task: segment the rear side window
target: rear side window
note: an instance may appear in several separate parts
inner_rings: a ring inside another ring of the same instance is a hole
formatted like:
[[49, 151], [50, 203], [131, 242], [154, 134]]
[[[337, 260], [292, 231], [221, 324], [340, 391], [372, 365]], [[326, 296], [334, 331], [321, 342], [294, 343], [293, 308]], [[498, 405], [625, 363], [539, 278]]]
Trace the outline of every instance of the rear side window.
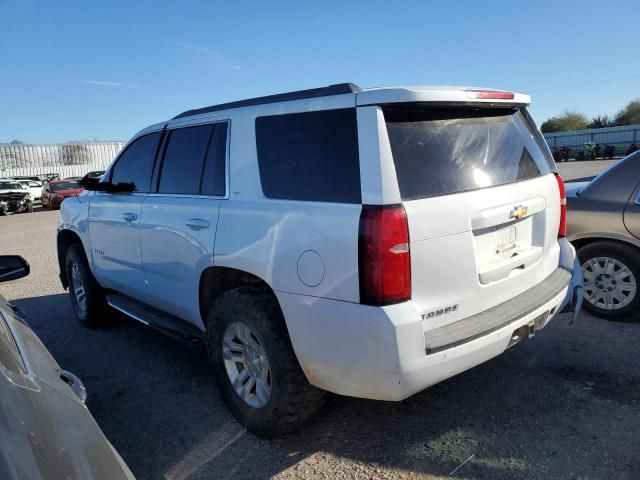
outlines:
[[160, 137], [160, 132], [155, 132], [141, 137], [135, 140], [119, 157], [112, 170], [111, 178], [111, 182], [115, 184], [122, 183], [135, 183], [135, 192], [148, 192], [155, 158]]
[[161, 169], [158, 193], [195, 195], [201, 193], [211, 195], [224, 195], [225, 189], [226, 123], [189, 127], [172, 130], [169, 134]]
[[204, 125], [177, 129], [170, 132], [167, 146], [164, 155], [158, 191], [162, 193], [185, 194], [198, 194], [200, 189], [200, 182], [203, 164], [211, 133], [213, 129], [212, 125]]
[[550, 164], [523, 115], [518, 109], [502, 108], [431, 108], [427, 106], [416, 105], [384, 108], [384, 114], [402, 200], [418, 199], [494, 186], [534, 178], [551, 172]]
[[277, 199], [346, 203], [361, 203], [361, 194], [356, 114], [355, 109], [342, 109], [261, 117], [256, 119], [256, 137], [260, 176], [263, 192], [266, 197]]

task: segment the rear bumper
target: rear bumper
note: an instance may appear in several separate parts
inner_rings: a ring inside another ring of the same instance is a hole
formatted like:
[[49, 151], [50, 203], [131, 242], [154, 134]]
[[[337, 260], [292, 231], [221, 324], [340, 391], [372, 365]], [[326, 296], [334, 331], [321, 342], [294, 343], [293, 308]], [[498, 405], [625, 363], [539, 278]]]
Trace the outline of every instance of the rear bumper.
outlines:
[[581, 271], [573, 248], [568, 241], [560, 239], [561, 252], [559, 269], [535, 289], [537, 297], [528, 292], [492, 309], [484, 318], [485, 323], [479, 327], [481, 313], [472, 323], [465, 319], [449, 326], [449, 331], [424, 331], [422, 321], [411, 301], [381, 308], [279, 292], [277, 296], [284, 312], [295, 353], [310, 383], [326, 390], [345, 395], [382, 400], [400, 400], [497, 356], [511, 345], [515, 330], [534, 325], [536, 330], [544, 328], [562, 309], [572, 305], [574, 310], [579, 310], [581, 297], [577, 299], [582, 283]]
[[584, 293], [582, 269], [574, 248], [567, 239], [560, 239], [561, 248], [560, 255], [560, 263], [568, 269], [572, 271], [572, 275], [567, 294], [560, 307], [561, 313], [573, 313], [572, 318], [573, 323], [581, 308]]

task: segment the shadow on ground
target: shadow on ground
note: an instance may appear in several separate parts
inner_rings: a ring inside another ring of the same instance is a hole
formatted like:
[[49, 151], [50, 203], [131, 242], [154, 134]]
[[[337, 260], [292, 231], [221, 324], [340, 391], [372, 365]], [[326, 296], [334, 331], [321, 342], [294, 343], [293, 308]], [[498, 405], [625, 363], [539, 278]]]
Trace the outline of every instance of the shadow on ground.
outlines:
[[530, 341], [515, 347], [498, 358], [399, 403], [378, 402], [331, 396], [323, 413], [301, 433], [269, 442], [244, 432], [225, 409], [211, 379], [205, 355], [114, 313], [111, 325], [100, 330], [87, 330], [75, 321], [65, 294], [15, 300], [26, 311], [29, 322], [62, 366], [81, 376], [89, 392], [88, 406], [105, 433], [138, 478], [267, 478], [271, 476], [317, 478], [387, 477], [393, 474], [448, 478], [449, 472], [471, 457], [452, 477], [499, 479], [526, 478], [639, 478], [638, 443], [640, 436], [640, 324], [610, 324], [584, 315], [582, 321], [568, 327], [568, 319], [561, 317]]

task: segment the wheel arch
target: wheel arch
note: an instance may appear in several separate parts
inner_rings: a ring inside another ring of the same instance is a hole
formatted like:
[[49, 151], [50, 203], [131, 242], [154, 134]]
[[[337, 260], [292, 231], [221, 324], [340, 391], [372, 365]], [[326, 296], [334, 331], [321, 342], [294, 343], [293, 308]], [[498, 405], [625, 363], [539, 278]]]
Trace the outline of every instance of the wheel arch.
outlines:
[[616, 244], [625, 247], [629, 248], [638, 253], [640, 253], [640, 247], [637, 243], [616, 237], [586, 237], [570, 241], [575, 246], [576, 251], [588, 245], [600, 242], [606, 242]]
[[80, 237], [76, 232], [66, 229], [58, 231], [57, 238], [57, 247], [58, 261], [60, 273], [60, 279], [62, 284], [65, 289], [68, 288], [68, 280], [67, 278], [65, 264], [67, 253], [70, 247], [75, 244], [79, 244], [83, 245]]
[[212, 266], [207, 268], [201, 273], [199, 285], [199, 303], [200, 315], [203, 323], [206, 328], [206, 320], [208, 312], [211, 306], [220, 295], [229, 290], [244, 286], [250, 285], [265, 289], [272, 296], [281, 312], [282, 310], [274, 291], [268, 283], [263, 279], [256, 275], [246, 271], [229, 267], [217, 266]]

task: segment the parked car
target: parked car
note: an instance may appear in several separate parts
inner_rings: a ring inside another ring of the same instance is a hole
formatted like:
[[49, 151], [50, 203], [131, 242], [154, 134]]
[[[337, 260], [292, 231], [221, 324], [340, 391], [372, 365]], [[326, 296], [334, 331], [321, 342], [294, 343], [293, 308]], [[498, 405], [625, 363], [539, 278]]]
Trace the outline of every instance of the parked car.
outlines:
[[[0, 295], [0, 419], [0, 477], [7, 480], [18, 479], [42, 480], [55, 479], [132, 479], [132, 475], [122, 459], [107, 440], [85, 405], [86, 391], [80, 380], [73, 374], [61, 368], [26, 322], [24, 312]], [[29, 274], [29, 264], [22, 257], [2, 255], [0, 259], [0, 282], [21, 278]]]
[[640, 297], [638, 290], [640, 273], [640, 152], [636, 152], [621, 160], [590, 182], [567, 182], [568, 221], [567, 226], [568, 237], [576, 247], [582, 267], [584, 279], [584, 296], [586, 308], [601, 318], [624, 321], [630, 321], [640, 318]]
[[59, 173], [54, 172], [50, 172], [48, 173], [43, 173], [38, 175], [39, 179], [44, 182], [47, 182], [55, 179], [59, 179], [60, 175]]
[[13, 179], [18, 180], [25, 180], [36, 181], [41, 181], [41, 179], [37, 176], [14, 176]]
[[0, 179], [0, 193], [22, 193], [26, 191], [25, 187], [17, 180], [10, 178], [6, 179]]
[[92, 328], [109, 319], [108, 306], [165, 332], [205, 344], [223, 398], [237, 419], [254, 433], [273, 436], [293, 430], [313, 415], [322, 403], [323, 391], [370, 399], [400, 400], [491, 358], [538, 331], [573, 301], [579, 309], [582, 275], [572, 246], [565, 238], [564, 186], [547, 145], [527, 112], [528, 96], [509, 92], [449, 87], [421, 87], [361, 89], [349, 83], [191, 110], [142, 130], [129, 142], [100, 180], [84, 178], [82, 184], [90, 191], [77, 202], [63, 202], [57, 240], [61, 279], [79, 321]]
[[17, 179], [18, 182], [30, 193], [33, 200], [36, 201], [41, 199], [43, 186], [42, 182], [38, 181], [31, 180], [25, 179]]
[[45, 183], [42, 190], [41, 201], [43, 208], [59, 208], [65, 198], [78, 195], [82, 192], [83, 188], [76, 180], [68, 179], [62, 180], [53, 180]]
[[14, 213], [33, 212], [33, 199], [30, 193], [17, 180], [0, 180], [0, 215], [5, 215], [8, 213]]

